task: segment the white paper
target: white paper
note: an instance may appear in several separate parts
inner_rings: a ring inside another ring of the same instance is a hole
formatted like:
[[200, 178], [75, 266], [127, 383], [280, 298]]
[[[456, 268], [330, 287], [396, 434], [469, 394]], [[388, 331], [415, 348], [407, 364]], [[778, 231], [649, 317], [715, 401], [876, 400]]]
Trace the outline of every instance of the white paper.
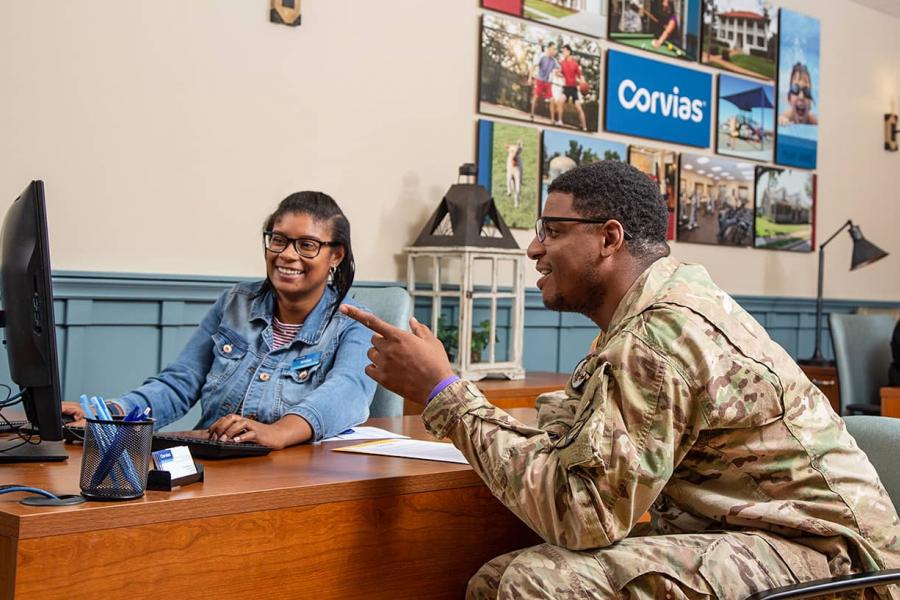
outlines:
[[448, 443], [436, 442], [408, 439], [394, 439], [392, 440], [379, 441], [333, 449], [339, 451], [428, 460], [465, 464], [469, 464], [461, 452], [454, 446]]
[[367, 426], [358, 426], [347, 432], [322, 440], [322, 442], [339, 441], [368, 440], [393, 439], [409, 439], [408, 436], [391, 432], [380, 428]]

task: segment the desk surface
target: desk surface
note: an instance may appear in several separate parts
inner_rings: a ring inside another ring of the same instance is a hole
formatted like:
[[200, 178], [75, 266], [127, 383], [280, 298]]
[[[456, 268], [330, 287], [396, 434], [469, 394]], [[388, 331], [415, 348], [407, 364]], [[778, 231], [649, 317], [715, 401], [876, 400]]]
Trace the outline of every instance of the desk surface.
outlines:
[[[171, 492], [149, 492], [141, 499], [124, 502], [91, 502], [72, 507], [42, 508], [19, 505], [20, 494], [0, 496], [0, 576], [0, 597], [64, 597], [71, 594], [65, 582], [84, 581], [85, 589], [104, 597], [145, 597], [116, 563], [138, 561], [155, 597], [176, 594], [181, 598], [260, 593], [260, 586], [275, 586], [265, 597], [295, 598], [301, 590], [317, 589], [316, 597], [461, 597], [467, 579], [481, 563], [500, 553], [540, 541], [490, 493], [468, 465], [333, 452], [332, 448], [356, 442], [332, 442], [290, 448], [267, 456], [219, 461], [204, 461], [206, 481]], [[78, 493], [81, 447], [69, 445], [69, 461], [55, 464], [12, 464], [0, 466], [3, 482], [33, 485], [61, 493]], [[371, 420], [369, 424], [422, 439], [429, 439], [419, 416]], [[531, 421], [534, 410], [515, 410], [516, 417]], [[15, 574], [15, 591], [7, 585]]]

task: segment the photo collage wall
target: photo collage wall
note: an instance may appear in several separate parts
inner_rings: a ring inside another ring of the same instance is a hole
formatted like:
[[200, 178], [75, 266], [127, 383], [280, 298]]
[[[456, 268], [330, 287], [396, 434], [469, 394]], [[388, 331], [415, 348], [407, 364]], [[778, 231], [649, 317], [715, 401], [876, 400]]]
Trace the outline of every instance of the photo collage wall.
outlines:
[[[815, 247], [816, 178], [820, 32], [818, 19], [772, 5], [772, 0], [480, 0], [485, 11], [481, 23], [478, 112], [488, 117], [478, 123], [479, 182], [491, 192], [508, 227], [530, 229], [543, 207], [550, 181], [576, 166], [602, 160], [625, 160], [657, 182], [670, 214], [667, 240], [810, 253]], [[601, 137], [603, 131], [637, 138], [630, 144]], [[681, 152], [653, 145], [653, 140], [697, 149]], [[691, 68], [695, 62], [707, 69]]]

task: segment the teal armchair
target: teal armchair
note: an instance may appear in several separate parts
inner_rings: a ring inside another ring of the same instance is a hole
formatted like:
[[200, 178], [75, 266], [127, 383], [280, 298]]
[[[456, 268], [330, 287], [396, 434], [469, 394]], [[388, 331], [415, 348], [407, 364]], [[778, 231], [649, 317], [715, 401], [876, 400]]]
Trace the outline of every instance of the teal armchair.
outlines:
[[888, 385], [888, 373], [891, 360], [891, 336], [895, 323], [893, 317], [886, 315], [861, 315], [832, 313], [829, 317], [829, 323], [836, 362], [839, 382], [842, 414], [861, 413], [875, 415], [880, 415], [880, 387]]
[[[411, 315], [411, 300], [409, 294], [404, 288], [396, 287], [364, 287], [351, 289], [351, 293], [356, 301], [368, 309], [377, 316], [388, 323], [404, 330], [409, 331], [408, 321]], [[370, 407], [370, 417], [378, 417], [399, 416], [403, 415], [403, 398], [378, 384]]]

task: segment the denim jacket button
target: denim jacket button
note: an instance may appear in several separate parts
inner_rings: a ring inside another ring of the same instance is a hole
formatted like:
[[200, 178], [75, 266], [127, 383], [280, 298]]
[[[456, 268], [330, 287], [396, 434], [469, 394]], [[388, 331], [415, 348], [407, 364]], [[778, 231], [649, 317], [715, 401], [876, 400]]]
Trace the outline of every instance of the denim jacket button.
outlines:
[[264, 372], [259, 375], [259, 379], [264, 382], [268, 381], [270, 379], [270, 375], [268, 373]]
[[223, 345], [222, 350], [225, 354], [229, 354], [233, 351], [233, 346], [230, 344], [227, 344]]
[[309, 371], [307, 370], [302, 370], [298, 375], [298, 379], [302, 382], [306, 381], [308, 379], [309, 375]]

